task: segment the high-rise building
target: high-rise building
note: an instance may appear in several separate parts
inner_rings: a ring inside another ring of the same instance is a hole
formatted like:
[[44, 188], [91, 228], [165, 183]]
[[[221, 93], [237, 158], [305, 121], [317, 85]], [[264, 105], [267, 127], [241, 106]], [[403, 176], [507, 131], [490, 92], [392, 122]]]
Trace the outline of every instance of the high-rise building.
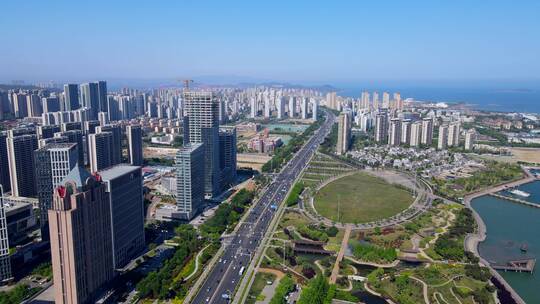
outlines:
[[65, 84], [64, 87], [64, 101], [63, 105], [61, 102], [61, 110], [64, 111], [70, 111], [75, 110], [80, 108], [79, 93], [78, 85], [76, 84]]
[[271, 101], [268, 95], [264, 95], [264, 117], [266, 118], [270, 118], [271, 114]]
[[70, 131], [58, 132], [60, 133], [55, 133], [54, 137], [59, 138], [63, 138], [63, 137], [67, 138], [67, 142], [69, 143], [73, 143], [77, 144], [78, 156], [78, 162], [81, 166], [85, 164], [84, 138], [84, 133], [80, 130], [68, 130]]
[[447, 148], [448, 138], [448, 129], [449, 131], [448, 125], [440, 125], [439, 128], [438, 141], [437, 148], [440, 150], [446, 149]]
[[109, 114], [106, 112], [99, 112], [98, 115], [98, 119], [100, 123], [100, 126], [103, 126], [109, 124]]
[[15, 130], [10, 130], [8, 133], [7, 142], [8, 158], [12, 196], [31, 197], [36, 195], [34, 167], [33, 153], [38, 147], [37, 135], [28, 135], [30, 134], [14, 136]]
[[13, 106], [16, 119], [17, 118], [23, 118], [28, 116], [27, 98], [27, 94], [18, 93], [12, 95], [14, 100], [13, 101]]
[[361, 108], [364, 109], [368, 109], [370, 104], [370, 96], [369, 92], [365, 91], [364, 90], [361, 94]]
[[455, 147], [459, 146], [460, 127], [460, 123], [458, 122], [452, 122], [448, 127], [448, 143], [447, 143], [449, 147]]
[[[114, 96], [107, 96], [107, 110], [102, 112], [107, 112], [108, 114], [108, 120], [112, 122], [118, 120], [120, 117], [119, 104], [117, 100], [116, 100]], [[153, 103], [153, 107], [150, 108], [155, 111], [154, 112], [152, 116], [149, 117], [156, 117], [157, 111], [156, 105], [157, 104]]]
[[30, 117], [41, 117], [41, 116], [43, 112], [41, 100], [40, 96], [36, 94], [30, 94], [26, 96], [28, 115]]
[[422, 122], [418, 121], [411, 124], [410, 140], [409, 145], [412, 147], [417, 147], [419, 146], [421, 142], [422, 128]]
[[128, 151], [129, 163], [135, 166], [142, 166], [144, 161], [143, 156], [142, 130], [141, 126], [135, 125], [130, 125], [126, 127], [126, 131], [128, 146]]
[[277, 98], [277, 117], [278, 119], [282, 119], [284, 118], [285, 108], [285, 104], [286, 100], [285, 97], [282, 96]]
[[289, 117], [292, 118], [295, 116], [296, 106], [296, 97], [294, 96], [289, 96], [289, 100], [288, 109]]
[[60, 105], [60, 101], [58, 97], [56, 96], [49, 96], [51, 97], [46, 97], [42, 98], [43, 110], [44, 113], [55, 112], [61, 111]]
[[422, 121], [422, 129], [421, 144], [424, 145], [429, 146], [432, 144], [433, 140], [433, 127], [434, 129], [433, 119], [429, 118], [424, 118]]
[[258, 103], [256, 98], [254, 97], [253, 96], [250, 100], [250, 105], [251, 103], [250, 109], [250, 113], [251, 113], [250, 117], [252, 118], [256, 118], [258, 114]]
[[102, 180], [106, 186], [106, 193], [109, 197], [110, 204], [113, 264], [115, 269], [119, 269], [127, 265], [131, 259], [143, 250], [145, 245], [144, 228], [143, 183], [142, 175], [140, 166], [118, 165], [102, 171], [98, 173]]
[[476, 130], [474, 129], [468, 129], [465, 135], [465, 147], [464, 145], [465, 150], [474, 150], [474, 146], [476, 141]]
[[184, 92], [184, 108], [185, 114], [188, 118], [187, 127], [187, 133], [189, 136], [189, 143], [204, 143], [205, 158], [204, 162], [205, 166], [205, 192], [207, 196], [213, 196], [217, 195], [220, 189], [219, 184], [220, 175], [219, 164], [219, 133], [218, 110], [218, 104], [217, 100], [212, 92]]
[[92, 176], [82, 167], [78, 166], [72, 170], [55, 190], [52, 205], [48, 212], [54, 288], [55, 303], [60, 304], [92, 303], [96, 300], [99, 291], [106, 283], [110, 282], [114, 275], [112, 247], [110, 201], [106, 191], [106, 185], [101, 181], [99, 176]]
[[7, 192], [11, 190], [10, 173], [9, 168], [7, 138], [8, 137], [7, 132], [0, 131], [0, 183], [3, 187], [3, 190]]
[[388, 92], [383, 92], [382, 103], [382, 107], [385, 108], [389, 108], [390, 104], [390, 96]]
[[84, 134], [86, 135], [91, 134], [95, 134], [96, 132], [96, 128], [101, 125], [99, 121], [97, 120], [92, 120], [88, 121], [85, 121], [84, 124]]
[[388, 117], [386, 112], [378, 112], [375, 118], [375, 131], [374, 135], [376, 143], [385, 144], [387, 143], [388, 135]]
[[401, 143], [404, 144], [410, 144], [411, 132], [411, 120], [409, 119], [405, 119], [402, 121], [401, 128]]
[[38, 138], [41, 139], [53, 138], [55, 133], [56, 133], [60, 132], [61, 129], [59, 125], [46, 125], [44, 126], [38, 126], [37, 130]]
[[311, 99], [312, 105], [312, 117], [313, 121], [316, 121], [318, 116], [318, 100], [314, 98]]
[[307, 119], [308, 117], [308, 106], [309, 98], [307, 97], [301, 97], [301, 118], [303, 119]]
[[82, 126], [81, 122], [65, 122], [61, 124], [61, 130], [62, 132], [74, 130], [81, 130], [82, 132]]
[[379, 110], [380, 106], [379, 100], [379, 96], [378, 92], [373, 92], [373, 107], [375, 110]]
[[351, 135], [351, 121], [349, 113], [341, 113], [338, 118], [338, 131], [336, 151], [337, 155], [344, 155], [348, 150], [350, 145]]
[[8, 235], [8, 227], [6, 217], [6, 208], [4, 204], [4, 190], [2, 185], [0, 183], [0, 286], [10, 282], [12, 279], [10, 251]]
[[182, 219], [189, 220], [195, 216], [201, 209], [204, 203], [205, 189], [204, 185], [205, 175], [205, 153], [203, 145], [199, 143], [190, 143], [179, 150], [176, 155], [176, 166], [177, 188], [176, 198], [177, 208], [179, 215]]
[[121, 125], [111, 124], [109, 125], [96, 127], [96, 133], [110, 132], [112, 136], [112, 144], [110, 148], [111, 154], [111, 165], [121, 164], [122, 160], [122, 130]]
[[95, 120], [100, 109], [100, 98], [99, 94], [98, 83], [84, 83], [80, 85], [80, 101], [83, 107], [89, 108], [89, 119]]
[[[219, 120], [220, 124], [225, 124], [227, 120], [227, 105], [226, 100], [222, 99], [220, 99], [219, 102]], [[169, 109], [171, 109], [170, 107]]]
[[55, 143], [48, 144], [34, 152], [36, 184], [40, 213], [40, 223], [42, 239], [49, 240], [47, 215], [47, 211], [51, 206], [53, 198], [53, 194], [55, 187], [59, 186], [63, 179], [78, 165], [78, 145], [74, 143]]
[[339, 110], [338, 102], [337, 100], [337, 96], [336, 92], [328, 92], [326, 96], [326, 106], [331, 109], [338, 110]]
[[393, 118], [395, 119], [391, 119], [389, 126], [389, 145], [395, 146], [399, 146], [401, 143], [401, 139], [402, 123], [401, 119], [397, 118]]
[[98, 90], [99, 104], [98, 113], [101, 112], [107, 112], [108, 110], [107, 90], [107, 85], [106, 81], [99, 81], [97, 82]]
[[357, 123], [359, 126], [361, 131], [366, 132], [372, 128], [373, 121], [372, 117], [372, 113], [366, 110], [359, 113], [358, 112], [357, 119]]
[[400, 93], [397, 92], [393, 94], [393, 99], [395, 104], [395, 108], [399, 110], [402, 110], [403, 108], [403, 99], [402, 101]]
[[113, 136], [111, 132], [102, 132], [100, 133], [92, 134], [88, 135], [88, 154], [90, 169], [92, 172], [96, 172], [112, 166], [112, 154]]
[[221, 172], [220, 185], [222, 190], [224, 190], [228, 187], [234, 184], [236, 180], [237, 155], [236, 134], [236, 127], [221, 127], [219, 131], [220, 159], [220, 168]]

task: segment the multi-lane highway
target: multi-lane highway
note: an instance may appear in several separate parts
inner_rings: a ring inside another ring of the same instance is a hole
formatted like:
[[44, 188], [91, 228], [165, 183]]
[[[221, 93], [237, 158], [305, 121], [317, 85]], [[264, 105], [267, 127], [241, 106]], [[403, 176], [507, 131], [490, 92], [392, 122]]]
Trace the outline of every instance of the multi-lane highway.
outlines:
[[303, 169], [308, 163], [312, 155], [330, 131], [335, 120], [335, 116], [330, 111], [326, 111], [326, 120], [320, 128], [296, 154], [273, 180], [254, 204], [243, 222], [235, 234], [227, 240], [227, 245], [221, 258], [210, 271], [205, 282], [191, 303], [229, 303], [236, 288], [240, 283], [242, 276], [249, 266], [253, 256], [264, 236], [276, 211], [273, 205], [279, 206]]

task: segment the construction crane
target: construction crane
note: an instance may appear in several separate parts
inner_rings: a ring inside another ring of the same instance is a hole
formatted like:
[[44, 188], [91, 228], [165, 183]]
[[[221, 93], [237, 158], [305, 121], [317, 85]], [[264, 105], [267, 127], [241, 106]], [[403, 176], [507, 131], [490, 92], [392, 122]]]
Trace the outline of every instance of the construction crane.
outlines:
[[191, 79], [178, 79], [178, 81], [183, 83], [184, 90], [189, 90], [189, 87], [190, 83], [193, 83], [193, 80]]

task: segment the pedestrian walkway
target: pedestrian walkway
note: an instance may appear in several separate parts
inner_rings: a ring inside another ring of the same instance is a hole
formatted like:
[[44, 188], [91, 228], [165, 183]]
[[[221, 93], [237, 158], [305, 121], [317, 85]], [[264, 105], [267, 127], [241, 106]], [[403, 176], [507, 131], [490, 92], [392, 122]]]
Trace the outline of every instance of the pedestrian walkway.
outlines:
[[339, 267], [344, 255], [347, 248], [350, 235], [352, 229], [352, 225], [347, 225], [346, 228], [342, 241], [340, 250], [336, 259], [336, 261], [330, 277], [330, 282], [331, 284], [335, 284], [339, 273]]

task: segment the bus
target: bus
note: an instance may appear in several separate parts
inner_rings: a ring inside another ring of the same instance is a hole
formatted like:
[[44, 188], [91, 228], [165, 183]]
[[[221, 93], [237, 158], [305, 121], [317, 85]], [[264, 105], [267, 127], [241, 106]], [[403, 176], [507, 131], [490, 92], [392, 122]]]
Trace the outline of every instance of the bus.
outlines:
[[239, 274], [241, 277], [243, 273], [245, 269], [245, 268], [246, 267], [242, 266], [239, 272]]

